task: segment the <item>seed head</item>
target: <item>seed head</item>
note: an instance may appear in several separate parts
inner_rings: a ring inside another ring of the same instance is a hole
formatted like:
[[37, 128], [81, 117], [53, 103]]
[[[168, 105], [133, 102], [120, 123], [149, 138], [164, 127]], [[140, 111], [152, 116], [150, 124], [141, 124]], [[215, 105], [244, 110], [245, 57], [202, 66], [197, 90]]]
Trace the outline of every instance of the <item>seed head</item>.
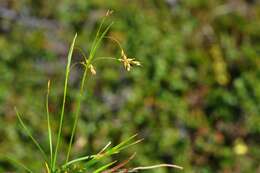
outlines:
[[89, 68], [92, 75], [96, 75], [96, 71], [93, 65], [91, 63], [89, 67]]
[[109, 10], [106, 12], [106, 16], [110, 16], [113, 12], [113, 10]]
[[132, 66], [136, 65], [137, 66], [141, 66], [141, 63], [140, 62], [135, 60], [135, 58], [128, 58], [124, 52], [125, 51], [121, 50], [121, 58], [118, 60], [123, 63], [124, 67], [127, 71], [130, 71]]

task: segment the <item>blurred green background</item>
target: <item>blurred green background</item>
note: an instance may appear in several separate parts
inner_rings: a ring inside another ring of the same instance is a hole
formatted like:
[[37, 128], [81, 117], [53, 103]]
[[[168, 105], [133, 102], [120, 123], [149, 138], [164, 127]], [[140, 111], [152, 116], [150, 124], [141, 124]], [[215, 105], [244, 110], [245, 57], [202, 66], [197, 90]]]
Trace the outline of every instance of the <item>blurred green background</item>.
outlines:
[[[145, 141], [123, 152], [118, 159], [122, 160], [137, 151], [137, 157], [127, 166], [149, 165], [161, 163], [173, 163], [185, 167], [184, 171], [161, 169], [147, 172], [166, 173], [170, 172], [205, 173], [260, 173], [260, 161], [260, 3], [256, 0], [63, 0], [0, 0], [0, 172], [23, 171], [6, 160], [5, 156], [13, 157], [35, 170], [43, 166], [37, 150], [20, 127], [15, 115], [14, 105], [20, 110], [26, 123], [39, 141], [48, 149], [47, 128], [44, 108], [47, 80], [51, 80], [50, 108], [53, 119], [53, 128], [57, 129], [62, 96], [66, 57], [73, 35], [77, 32], [79, 36], [76, 44], [87, 53], [101, 19], [109, 8], [114, 11], [109, 21], [115, 21], [108, 34], [121, 42], [127, 54], [140, 60], [143, 66], [128, 73], [123, 69], [122, 65], [112, 61], [104, 61], [96, 67], [97, 75], [89, 78], [80, 120], [73, 150], [74, 157], [95, 153], [110, 141], [115, 144], [136, 133]], [[66, 149], [72, 124], [72, 113], [75, 108], [75, 98], [82, 70], [77, 64], [72, 70], [66, 114], [62, 149]], [[110, 40], [105, 40], [98, 52], [98, 56], [120, 56], [120, 51]], [[79, 53], [75, 50], [73, 64], [82, 60]]]

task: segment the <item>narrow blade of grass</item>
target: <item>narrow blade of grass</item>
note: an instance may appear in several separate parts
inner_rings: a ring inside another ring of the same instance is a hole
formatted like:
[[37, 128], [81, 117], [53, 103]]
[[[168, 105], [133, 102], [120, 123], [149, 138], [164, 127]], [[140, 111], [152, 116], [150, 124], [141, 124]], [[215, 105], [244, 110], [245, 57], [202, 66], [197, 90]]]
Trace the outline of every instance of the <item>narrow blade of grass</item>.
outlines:
[[72, 146], [72, 144], [76, 130], [76, 129], [78, 122], [81, 106], [82, 99], [84, 91], [84, 87], [87, 74], [87, 68], [86, 66], [84, 72], [81, 83], [80, 91], [79, 95], [77, 99], [76, 110], [75, 117], [72, 130], [71, 134], [70, 139], [69, 145], [67, 153], [65, 165], [67, 163], [69, 159]]
[[106, 28], [102, 33], [98, 39], [97, 37], [97, 40], [94, 44], [93, 48], [92, 48], [89, 56], [88, 63], [92, 63], [91, 62], [93, 59], [97, 49], [99, 46], [102, 40], [105, 36], [113, 24], [113, 22], [111, 22], [109, 26], [106, 27]]
[[25, 131], [26, 133], [30, 138], [41, 153], [45, 161], [47, 161], [47, 156], [46, 154], [40, 145], [37, 141], [33, 136], [23, 121], [16, 107], [15, 106], [15, 111], [18, 118], [19, 122]]
[[86, 156], [75, 159], [70, 161], [63, 165], [63, 167], [66, 167], [72, 164], [82, 161], [90, 159], [94, 157], [96, 155], [92, 155], [90, 156]]
[[125, 160], [114, 167], [110, 169], [103, 172], [101, 173], [109, 173], [118, 172], [116, 171], [120, 172], [119, 169], [121, 169], [129, 162], [135, 157], [136, 153], [134, 153], [134, 154], [130, 156], [127, 160]]
[[[137, 138], [137, 134], [136, 134], [132, 136], [131, 136], [117, 145], [111, 149], [116, 150], [120, 150], [120, 149], [128, 144], [129, 144], [129, 142], [135, 138], [136, 136]], [[134, 144], [136, 142], [135, 140]]]
[[16, 160], [9, 157], [7, 157], [7, 160], [9, 160], [17, 166], [23, 168], [25, 170], [30, 173], [32, 173], [34, 172], [22, 163]]
[[84, 92], [84, 88], [87, 74], [88, 68], [95, 55], [97, 49], [100, 44], [101, 41], [104, 37], [108, 31], [109, 29], [112, 25], [112, 22], [104, 31], [99, 37], [99, 35], [101, 28], [104, 22], [104, 18], [103, 20], [96, 35], [96, 37], [93, 44], [95, 46], [92, 46], [89, 57], [86, 63], [87, 63], [85, 68], [83, 76], [81, 81], [81, 85], [79, 93], [79, 96], [77, 100], [75, 118], [73, 125], [72, 131], [70, 139], [70, 141], [67, 153], [65, 165], [68, 162], [70, 155], [72, 144], [75, 134], [78, 122], [81, 107], [82, 97]]
[[48, 81], [48, 84], [46, 98], [46, 112], [47, 116], [48, 132], [49, 143], [50, 157], [50, 164], [52, 170], [53, 158], [53, 153], [52, 138], [52, 134], [50, 121], [49, 106], [49, 99], [50, 85], [50, 81]]
[[117, 162], [118, 161], [114, 161], [112, 162], [111, 162], [99, 168], [95, 171], [93, 172], [95, 173], [99, 173], [104, 170], [106, 169]]
[[64, 86], [63, 97], [63, 103], [62, 105], [60, 118], [59, 129], [58, 133], [57, 142], [53, 159], [52, 169], [53, 168], [55, 169], [57, 157], [57, 155], [59, 147], [61, 135], [63, 123], [65, 107], [66, 98], [67, 94], [67, 89], [69, 77], [70, 71], [70, 66], [73, 52], [75, 43], [77, 36], [77, 34], [75, 34], [75, 35], [72, 42], [67, 59], [66, 73], [65, 78]]
[[97, 43], [98, 42], [101, 30], [107, 17], [106, 15], [104, 18], [103, 16], [103, 18], [100, 25], [99, 26], [99, 27], [95, 36], [95, 38], [92, 45], [91, 44], [91, 49], [90, 54], [90, 56], [92, 51], [93, 53], [93, 49], [94, 50]]
[[178, 169], [183, 170], [183, 167], [177, 165], [169, 164], [159, 164], [157, 165], [147, 166], [137, 167], [132, 169], [131, 171], [133, 172], [137, 172], [143, 170], [149, 170], [163, 167], [167, 167], [174, 168]]
[[45, 162], [46, 171], [47, 173], [51, 173], [50, 169], [48, 165], [49, 164]]
[[109, 143], [105, 145], [98, 154], [95, 155], [85, 156], [72, 160], [64, 164], [62, 167], [66, 167], [72, 164], [82, 161], [90, 159], [95, 157], [99, 154], [103, 153], [111, 144], [111, 142], [107, 142]]
[[111, 156], [112, 155], [117, 154], [122, 150], [126, 148], [126, 146], [130, 146], [135, 144], [141, 141], [139, 140], [132, 142], [131, 141], [138, 135], [136, 134], [128, 138], [122, 142], [103, 153], [95, 155], [94, 156], [92, 159], [86, 162], [85, 167], [87, 169], [96, 164], [97, 162], [105, 157]]
[[135, 145], [143, 141], [143, 139], [138, 139], [140, 140], [135, 141], [120, 148], [120, 150], [123, 150], [132, 146], [133, 145]]

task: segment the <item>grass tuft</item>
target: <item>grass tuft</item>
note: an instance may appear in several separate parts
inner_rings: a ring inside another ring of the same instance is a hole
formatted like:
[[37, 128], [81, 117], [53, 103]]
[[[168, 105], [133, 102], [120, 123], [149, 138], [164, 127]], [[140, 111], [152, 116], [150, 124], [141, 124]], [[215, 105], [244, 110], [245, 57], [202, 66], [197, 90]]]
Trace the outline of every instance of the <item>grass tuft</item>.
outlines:
[[[64, 163], [60, 165], [56, 164], [59, 157], [59, 149], [61, 141], [62, 131], [64, 122], [66, 101], [68, 90], [68, 83], [72, 66], [71, 63], [77, 35], [75, 34], [68, 53], [64, 84], [62, 105], [60, 115], [59, 125], [55, 150], [53, 150], [54, 148], [52, 136], [54, 132], [51, 127], [51, 122], [49, 110], [50, 81], [48, 81], [46, 99], [46, 108], [47, 128], [49, 144], [49, 152], [48, 156], [41, 146], [33, 136], [25, 124], [16, 108], [15, 107], [16, 114], [20, 123], [24, 130], [39, 150], [44, 158], [45, 172], [50, 173], [76, 173], [82, 171], [88, 172], [93, 169], [93, 173], [111, 173], [121, 169], [131, 172], [142, 170], [153, 169], [160, 167], [172, 167], [182, 169], [178, 165], [164, 164], [128, 169], [124, 168], [127, 163], [134, 158], [136, 154], [134, 154], [126, 160], [111, 168], [117, 161], [110, 162], [104, 165], [98, 166], [100, 161], [112, 155], [119, 154], [123, 150], [128, 148], [142, 141], [144, 139], [137, 139], [137, 134], [131, 136], [120, 143], [112, 147], [110, 142], [105, 146], [98, 153], [93, 155], [80, 157], [70, 160], [70, 157], [74, 138], [80, 116], [81, 106], [85, 90], [86, 80], [89, 74], [95, 75], [96, 71], [93, 64], [98, 60], [111, 59], [122, 63], [128, 72], [132, 66], [140, 66], [141, 64], [133, 58], [128, 58], [119, 42], [115, 39], [112, 39], [119, 45], [121, 53], [121, 58], [103, 57], [95, 57], [97, 51], [102, 41], [106, 36], [113, 23], [111, 22], [108, 26], [103, 28], [104, 23], [106, 19], [112, 12], [108, 12], [102, 20], [97, 32], [88, 57], [80, 48], [78, 48], [84, 59], [83, 63], [84, 71], [81, 80], [80, 86], [76, 100], [76, 109], [74, 115], [74, 119], [69, 144]], [[13, 160], [13, 162], [25, 169], [28, 172], [32, 173], [32, 171], [24, 165]]]

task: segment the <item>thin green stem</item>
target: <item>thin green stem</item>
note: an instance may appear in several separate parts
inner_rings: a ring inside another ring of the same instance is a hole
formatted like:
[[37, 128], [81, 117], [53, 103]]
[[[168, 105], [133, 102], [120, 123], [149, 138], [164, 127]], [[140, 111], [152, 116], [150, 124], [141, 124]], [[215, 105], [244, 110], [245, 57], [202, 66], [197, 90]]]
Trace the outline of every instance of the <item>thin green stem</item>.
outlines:
[[66, 162], [65, 162], [67, 165], [67, 161], [68, 162], [71, 150], [72, 144], [76, 130], [76, 129], [78, 122], [81, 106], [81, 104], [84, 92], [84, 87], [87, 75], [88, 67], [85, 67], [84, 73], [82, 79], [80, 89], [79, 95], [77, 101], [76, 107], [75, 118], [72, 131], [70, 139], [70, 141], [68, 149], [66, 158]]
[[112, 57], [99, 57], [95, 58], [92, 62], [93, 64], [97, 62], [97, 61], [106, 60], [113, 60], [120, 61], [116, 58]]
[[72, 133], [71, 134], [70, 141], [66, 158], [66, 161], [65, 163], [66, 165], [69, 160], [70, 154], [72, 146], [73, 139], [75, 134], [79, 118], [81, 105], [83, 93], [84, 93], [84, 89], [85, 81], [89, 67], [91, 64], [92, 60], [93, 60], [97, 49], [100, 44], [101, 40], [102, 40], [109, 29], [112, 25], [112, 23], [100, 34], [101, 29], [105, 20], [105, 18], [104, 17], [100, 25], [94, 40], [94, 42], [91, 48], [91, 50], [88, 59], [86, 59], [85, 54], [81, 52], [82, 53], [84, 57], [86, 62], [85, 67], [84, 73], [82, 78], [80, 90], [78, 99], [77, 100], [77, 104], [76, 108], [75, 117], [73, 125]]
[[120, 50], [123, 50], [122, 46], [118, 40], [112, 37], [108, 36], [105, 36], [107, 37], [103, 37], [109, 39], [114, 42], [119, 46]]
[[48, 81], [48, 84], [46, 98], [46, 108], [47, 116], [48, 132], [49, 143], [50, 157], [50, 162], [51, 168], [52, 170], [53, 158], [53, 153], [52, 138], [51, 124], [50, 121], [49, 106], [49, 99], [50, 85], [50, 81]]
[[59, 129], [58, 134], [56, 147], [54, 155], [52, 168], [55, 170], [56, 163], [58, 150], [60, 142], [61, 135], [63, 124], [64, 115], [66, 99], [67, 93], [67, 89], [69, 77], [70, 71], [70, 67], [73, 51], [77, 34], [75, 34], [72, 44], [71, 44], [68, 56], [68, 60], [66, 70], [65, 80], [64, 85], [63, 99], [63, 103], [62, 105], [60, 118]]
[[[108, 31], [113, 24], [113, 22], [111, 22], [110, 25], [108, 25], [104, 31], [104, 33], [103, 31], [99, 38], [97, 38], [97, 39], [94, 43], [94, 47], [93, 45], [88, 59], [88, 60], [87, 64], [88, 66], [93, 59], [97, 49], [99, 46], [101, 41], [105, 36]], [[102, 21], [102, 23], [101, 26], [103, 23]], [[98, 33], [97, 34], [98, 36]]]
[[94, 41], [91, 47], [90, 55], [91, 57], [91, 52], [93, 51], [97, 41], [98, 41], [98, 37], [100, 34], [101, 29], [105, 21], [106, 17], [106, 15], [102, 20], [100, 25], [99, 26], [99, 27], [96, 34]]

